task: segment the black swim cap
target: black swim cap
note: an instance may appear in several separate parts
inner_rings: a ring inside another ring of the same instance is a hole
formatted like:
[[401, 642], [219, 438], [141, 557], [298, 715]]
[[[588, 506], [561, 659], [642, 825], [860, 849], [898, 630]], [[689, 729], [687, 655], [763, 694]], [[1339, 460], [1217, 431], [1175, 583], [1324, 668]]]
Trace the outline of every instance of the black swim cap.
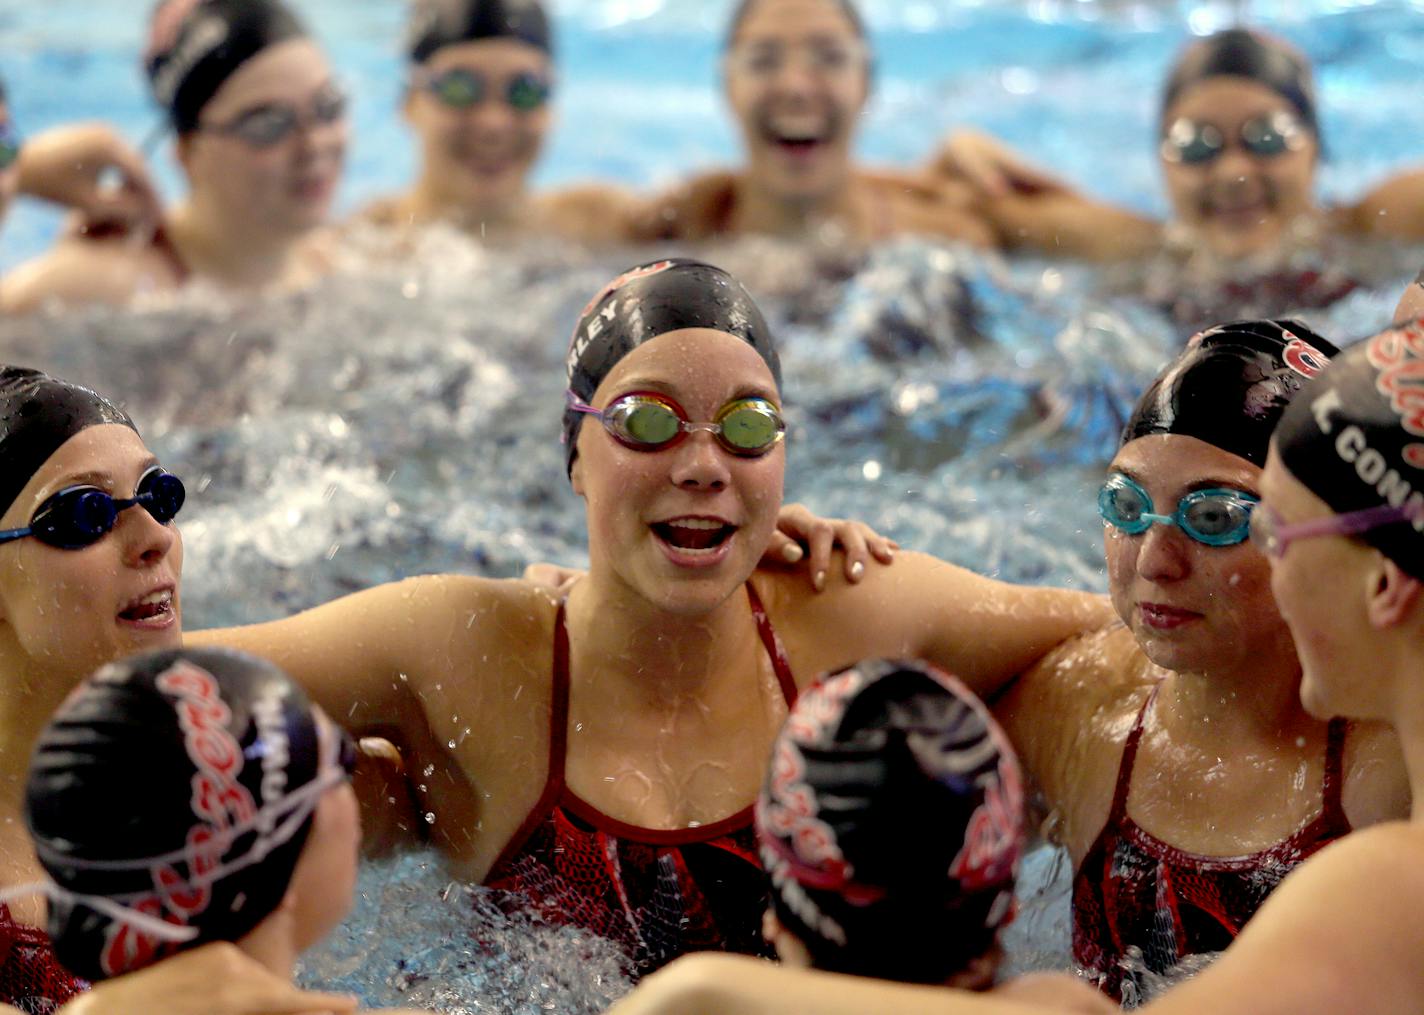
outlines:
[[1403, 321], [1344, 352], [1308, 386], [1286, 413], [1276, 431], [1276, 444], [1281, 463], [1306, 487], [1339, 514], [1388, 504], [1415, 512], [1412, 520], [1385, 525], [1357, 535], [1413, 576], [1424, 580], [1424, 320]]
[[[779, 390], [781, 383], [780, 365], [774, 339], [759, 309], [740, 282], [724, 270], [696, 260], [676, 258], [639, 265], [610, 282], [584, 307], [572, 338], [566, 361], [569, 391], [586, 403], [592, 398], [600, 383], [620, 360], [638, 346], [665, 333], [687, 328], [705, 328], [724, 332], [746, 341], [765, 361]], [[571, 472], [578, 434], [584, 415], [565, 408], [562, 433], [566, 448], [566, 466]]]
[[198, 126], [202, 109], [240, 66], [272, 45], [309, 34], [293, 12], [278, 0], [161, 0], [152, 13], [144, 64], [154, 97], [167, 111], [177, 133], [188, 133]]
[[1023, 847], [1024, 822], [1020, 767], [1011, 746], [982, 703], [961, 683], [925, 663], [872, 660], [832, 674], [802, 693], [775, 742], [768, 777], [755, 809], [763, 863], [773, 882], [772, 899], [777, 919], [806, 945], [817, 968], [911, 982], [942, 983], [989, 949], [999, 928], [1012, 917], [1014, 884]]
[[[36, 745], [26, 789], [25, 816], [41, 863], [57, 887], [50, 902], [48, 928], [58, 959], [73, 972], [92, 981], [144, 967], [177, 947], [241, 938], [280, 905], [309, 830], [320, 766], [317, 718], [304, 692], [272, 664], [231, 651], [188, 649], [157, 652], [106, 666], [79, 687], [50, 720]], [[197, 932], [181, 945], [159, 939], [125, 916], [134, 912]]]
[[1121, 444], [1153, 434], [1178, 434], [1195, 437], [1259, 466], [1264, 466], [1271, 436], [1286, 406], [1307, 380], [1318, 374], [1339, 349], [1298, 322], [1287, 320], [1252, 320], [1219, 325], [1198, 333], [1189, 342], [1185, 351], [1156, 378], [1137, 404], [1123, 431]]
[[538, 0], [413, 0], [410, 20], [407, 31], [407, 51], [412, 62], [424, 62], [437, 50], [445, 46], [494, 38], [511, 38], [531, 45], [552, 55], [552, 40], [548, 18]]
[[116, 405], [94, 391], [50, 376], [38, 370], [14, 366], [0, 366], [0, 514], [7, 510], [32, 477], [60, 446], [81, 431], [95, 425], [118, 424], [137, 430], [128, 415]]
[[1311, 68], [1305, 60], [1283, 41], [1243, 29], [1235, 28], [1218, 32], [1188, 46], [1176, 63], [1164, 89], [1160, 114], [1164, 121], [1171, 106], [1182, 92], [1192, 85], [1211, 77], [1234, 76], [1249, 78], [1280, 94], [1294, 107], [1304, 125], [1318, 138], [1319, 132]]

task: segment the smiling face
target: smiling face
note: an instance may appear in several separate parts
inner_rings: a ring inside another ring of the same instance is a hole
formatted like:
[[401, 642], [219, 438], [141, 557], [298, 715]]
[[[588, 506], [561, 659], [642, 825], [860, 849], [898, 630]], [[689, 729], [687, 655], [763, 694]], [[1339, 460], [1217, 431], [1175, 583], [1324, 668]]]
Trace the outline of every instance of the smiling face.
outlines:
[[[668, 611], [698, 614], [716, 607], [741, 586], [755, 568], [773, 531], [783, 492], [784, 442], [759, 457], [738, 456], [723, 448], [710, 432], [698, 431], [663, 451], [639, 451], [617, 442], [596, 419], [589, 418], [581, 425], [572, 476], [575, 491], [586, 499], [590, 552], [590, 573], [597, 579], [616, 583]], [[744, 397], [759, 397], [779, 406], [780, 400], [769, 368], [748, 343], [722, 332], [699, 328], [665, 333], [631, 351], [608, 373], [590, 401], [597, 409], [630, 392], [654, 392], [676, 401], [694, 423], [713, 420], [727, 402]]]
[[846, 183], [850, 175], [852, 138], [869, 90], [869, 57], [865, 42], [842, 7], [833, 0], [756, 0], [745, 13], [725, 57], [725, 79], [729, 102], [740, 126], [748, 156], [748, 175], [768, 192], [784, 200], [802, 203], [825, 199]]
[[[159, 524], [142, 506], [121, 510], [112, 531], [84, 549], [56, 549], [31, 536], [0, 545], [0, 660], [79, 678], [107, 662], [140, 651], [178, 646], [181, 634], [180, 582], [182, 542], [175, 526]], [[132, 497], [140, 476], [156, 461], [135, 432], [124, 425], [91, 426], [70, 438], [47, 460], [0, 519], [0, 528], [25, 528], [36, 509], [53, 494], [72, 485], [95, 485], [117, 498]]]
[[[327, 220], [343, 167], [348, 134], [346, 117], [323, 123], [320, 113], [331, 108], [337, 90], [331, 69], [322, 51], [310, 39], [293, 39], [272, 46], [243, 64], [202, 109], [199, 129], [180, 138], [178, 153], [195, 195], [215, 207], [227, 220], [279, 234], [303, 232]], [[294, 111], [301, 125], [273, 143], [261, 146], [222, 128], [281, 110]]]
[[[405, 116], [420, 137], [425, 185], [475, 214], [485, 209], [496, 211], [519, 196], [538, 157], [553, 117], [547, 100], [531, 108], [517, 108], [516, 101], [530, 92], [525, 84], [552, 81], [552, 66], [547, 52], [518, 39], [496, 38], [443, 46], [418, 67], [405, 102]], [[480, 100], [463, 107], [447, 104], [427, 84], [451, 72], [467, 72], [485, 86]]]
[[[1105, 527], [1105, 548], [1111, 597], [1116, 610], [1152, 663], [1174, 671], [1204, 672], [1270, 666], [1294, 659], [1289, 633], [1276, 609], [1269, 590], [1269, 563], [1249, 541], [1227, 546], [1210, 546], [1197, 542], [1175, 525], [1155, 524], [1136, 536], [1110, 526]], [[1132, 477], [1152, 498], [1154, 514], [1173, 515], [1182, 496], [1200, 489], [1226, 488], [1256, 495], [1261, 471], [1249, 462], [1194, 437], [1172, 434], [1141, 437], [1123, 445], [1109, 469]]]
[[1242, 125], [1281, 114], [1298, 119], [1295, 109], [1281, 94], [1249, 78], [1230, 76], [1209, 77], [1183, 91], [1163, 116], [1164, 132], [1181, 123], [1209, 126], [1218, 133], [1225, 146], [1215, 158], [1196, 163], [1160, 159], [1175, 218], [1190, 228], [1209, 249], [1221, 258], [1238, 258], [1269, 253], [1286, 241], [1291, 225], [1314, 211], [1313, 180], [1319, 152], [1317, 139], [1303, 126], [1290, 147], [1272, 155], [1254, 154], [1242, 143]]

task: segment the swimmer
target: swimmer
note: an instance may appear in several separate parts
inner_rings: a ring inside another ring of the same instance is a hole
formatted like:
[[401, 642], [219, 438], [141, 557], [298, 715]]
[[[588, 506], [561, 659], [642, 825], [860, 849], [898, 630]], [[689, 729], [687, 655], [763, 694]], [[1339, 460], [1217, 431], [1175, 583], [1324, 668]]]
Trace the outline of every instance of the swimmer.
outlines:
[[325, 273], [328, 263], [323, 230], [342, 169], [347, 135], [345, 98], [323, 53], [293, 13], [278, 0], [164, 0], [154, 9], [145, 64], [152, 90], [176, 136], [177, 156], [189, 185], [189, 195], [153, 229], [66, 237], [45, 255], [14, 270], [0, 288], [0, 308], [27, 312], [45, 304], [128, 303], [138, 296], [171, 292], [198, 278], [228, 291], [250, 293], [301, 287]]
[[742, 0], [733, 13], [723, 59], [724, 88], [746, 150], [745, 168], [699, 176], [654, 200], [635, 227], [635, 238], [693, 240], [752, 232], [801, 237], [827, 231], [827, 238], [872, 242], [907, 232], [938, 236], [986, 247], [998, 244], [995, 232], [974, 207], [972, 191], [955, 182], [916, 180], [908, 174], [872, 173], [855, 164], [852, 152], [856, 129], [871, 90], [873, 56], [863, 21], [851, 0]]
[[[771, 766], [756, 809], [761, 855], [774, 887], [764, 929], [783, 965], [975, 990], [989, 990], [1002, 956], [997, 934], [1013, 918], [1013, 891], [1025, 837], [1021, 771], [1007, 739], [982, 703], [958, 681], [923, 663], [869, 660], [818, 681], [798, 700], [774, 745]], [[1033, 977], [1034, 995], [1110, 1009], [1103, 997], [1069, 974]]]
[[643, 972], [697, 947], [758, 952], [766, 883], [755, 853], [751, 812], [776, 732], [793, 700], [812, 675], [872, 655], [923, 657], [986, 690], [1008, 681], [1066, 639], [1109, 622], [1106, 603], [1083, 593], [1010, 586], [913, 553], [850, 582], [833, 569], [817, 595], [799, 574], [755, 570], [776, 526], [787, 450], [776, 344], [756, 304], [735, 279], [710, 265], [679, 259], [639, 265], [596, 293], [579, 320], [567, 358], [566, 460], [571, 486], [586, 503], [591, 568], [560, 604], [534, 584], [451, 575], [421, 577], [356, 593], [284, 620], [191, 636], [268, 657], [304, 684], [326, 711], [357, 733], [386, 728], [412, 767], [447, 773], [427, 780], [420, 803], [456, 877], [526, 892], [543, 911], [623, 943]]
[[407, 192], [375, 202], [365, 216], [380, 225], [405, 226], [444, 222], [455, 224], [484, 240], [496, 242], [527, 234], [556, 235], [592, 243], [621, 238], [620, 217], [631, 213], [631, 196], [611, 186], [586, 186], [530, 195], [527, 184], [552, 122], [551, 102], [555, 84], [552, 32], [547, 16], [538, 0], [412, 0], [406, 48], [410, 66], [402, 112], [419, 139], [421, 168], [416, 182]]
[[81, 231], [119, 226], [127, 228], [157, 221], [159, 204], [142, 157], [109, 128], [100, 124], [72, 125], [50, 129], [23, 141], [11, 118], [5, 86], [0, 81], [0, 221], [15, 195], [29, 195], [73, 208], [82, 216]]
[[[1164, 973], [1187, 956], [1224, 949], [1290, 867], [1348, 831], [1407, 813], [1409, 797], [1396, 737], [1380, 724], [1319, 723], [1303, 710], [1296, 694], [1300, 668], [1288, 633], [1266, 589], [1267, 562], [1245, 538], [1272, 427], [1297, 389], [1327, 361], [1335, 348], [1294, 322], [1255, 321], [1219, 326], [1197, 336], [1140, 399], [1100, 494], [1111, 597], [1122, 622], [1064, 645], [1027, 672], [998, 701], [995, 709], [1056, 818], [1050, 833], [1066, 847], [1074, 868], [1074, 954], [1082, 970], [1112, 996], [1140, 997], [1139, 973]], [[792, 527], [806, 525], [801, 508]]]
[[[21, 823], [20, 788], [39, 729], [86, 673], [109, 661], [137, 651], [177, 646], [180, 637], [182, 540], [172, 521], [185, 500], [181, 482], [161, 468], [122, 409], [94, 392], [30, 369], [0, 366], [0, 668], [5, 677], [0, 695], [0, 774], [14, 791], [0, 799], [0, 891], [36, 880], [41, 872]], [[42, 912], [34, 899], [17, 899], [0, 906], [0, 1002], [43, 1011], [73, 998], [86, 985], [59, 966], [42, 929]], [[218, 948], [196, 952], [186, 968], [142, 976], [102, 996], [131, 1001], [137, 1011], [151, 989], [163, 995], [190, 973], [199, 978], [217, 971], [245, 975], [240, 986], [208, 999], [199, 1011], [246, 1011], [244, 1004], [257, 1000], [321, 1001], [273, 981], [253, 963]]]
[[[357, 801], [351, 785], [357, 757], [357, 745], [309, 703], [304, 693], [272, 665], [228, 651], [165, 649], [107, 665], [73, 691], [38, 735], [24, 791], [24, 817], [45, 877], [7, 893], [11, 899], [30, 891], [48, 898], [47, 929], [58, 958], [73, 974], [95, 982], [126, 976], [205, 943], [228, 941], [274, 978], [290, 983], [296, 958], [340, 923], [350, 906], [356, 878], [360, 837]], [[89, 1010], [106, 1010], [95, 1000]]]
[[[1104, 261], [1127, 261], [1166, 252], [1180, 274], [1184, 266], [1203, 272], [1212, 267], [1228, 281], [1238, 281], [1242, 269], [1260, 273], [1280, 271], [1291, 253], [1318, 248], [1333, 237], [1417, 239], [1424, 237], [1424, 203], [1419, 200], [1424, 173], [1406, 173], [1385, 183], [1354, 204], [1328, 208], [1319, 205], [1313, 193], [1322, 146], [1312, 70], [1306, 58], [1289, 44], [1260, 32], [1229, 28], [1188, 45], [1170, 72], [1162, 93], [1157, 152], [1172, 210], [1172, 222], [1164, 224], [1091, 200], [979, 133], [951, 137], [940, 157], [938, 172], [974, 184], [988, 199], [984, 209], [1011, 246]], [[1296, 307], [1326, 305], [1354, 288], [1348, 277], [1328, 271], [1328, 263], [1316, 274], [1298, 273], [1284, 294]]]

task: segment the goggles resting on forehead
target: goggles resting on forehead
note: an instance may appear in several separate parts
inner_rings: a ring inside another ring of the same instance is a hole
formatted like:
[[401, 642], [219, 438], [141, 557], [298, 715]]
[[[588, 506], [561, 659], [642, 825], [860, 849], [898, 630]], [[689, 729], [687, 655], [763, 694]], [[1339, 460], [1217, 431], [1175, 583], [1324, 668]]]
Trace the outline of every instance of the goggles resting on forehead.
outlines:
[[293, 104], [277, 102], [258, 105], [241, 112], [223, 124], [199, 124], [200, 130], [237, 138], [252, 148], [261, 149], [273, 147], [285, 141], [300, 129], [336, 124], [345, 119], [350, 99], [344, 90], [332, 85], [321, 91], [304, 112]]
[[32, 536], [50, 546], [74, 551], [90, 546], [112, 530], [120, 513], [136, 505], [141, 506], [160, 524], [170, 523], [185, 503], [186, 491], [180, 479], [155, 465], [144, 472], [137, 483], [133, 498], [118, 499], [100, 488], [90, 485], [80, 485], [63, 488], [44, 501], [33, 514], [28, 527], [0, 531], [0, 544]]
[[[1240, 124], [1237, 141], [1250, 156], [1269, 159], [1303, 148], [1308, 131], [1296, 116], [1282, 109], [1274, 113], [1253, 117]], [[1176, 164], [1203, 165], [1221, 157], [1229, 142], [1222, 129], [1213, 124], [1182, 117], [1172, 122], [1165, 131], [1160, 149], [1162, 159]]]
[[601, 410], [581, 401], [571, 390], [566, 395], [568, 407], [573, 411], [597, 417], [611, 436], [621, 444], [634, 450], [652, 452], [672, 447], [690, 434], [702, 430], [710, 432], [725, 450], [737, 456], [754, 457], [766, 454], [784, 438], [786, 426], [777, 407], [765, 399], [754, 397], [734, 399], [722, 407], [713, 421], [700, 423], [690, 421], [681, 406], [667, 396], [652, 392], [633, 392], [622, 395]]
[[423, 75], [417, 79], [419, 86], [448, 108], [460, 110], [469, 109], [481, 104], [496, 92], [507, 107], [519, 112], [531, 112], [540, 108], [548, 101], [552, 89], [548, 79], [530, 70], [507, 76], [501, 81], [469, 68], [455, 67], [437, 74]]
[[1253, 510], [1260, 499], [1240, 490], [1217, 488], [1194, 491], [1182, 497], [1172, 515], [1155, 514], [1152, 498], [1143, 487], [1126, 475], [1118, 473], [1111, 476], [1100, 490], [1098, 498], [1099, 514], [1106, 523], [1130, 535], [1141, 535], [1155, 523], [1176, 526], [1196, 542], [1215, 547], [1237, 545], [1248, 538]]

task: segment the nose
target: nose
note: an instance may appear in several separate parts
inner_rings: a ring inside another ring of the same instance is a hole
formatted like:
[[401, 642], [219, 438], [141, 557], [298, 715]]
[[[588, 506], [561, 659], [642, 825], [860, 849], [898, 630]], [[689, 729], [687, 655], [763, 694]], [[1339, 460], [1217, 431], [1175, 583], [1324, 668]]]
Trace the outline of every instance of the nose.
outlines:
[[1192, 540], [1175, 525], [1154, 524], [1144, 533], [1134, 538], [1138, 540], [1136, 563], [1137, 574], [1146, 580], [1159, 583], [1177, 581], [1187, 577], [1191, 570]]
[[483, 100], [477, 103], [468, 110], [467, 115], [471, 124], [484, 131], [501, 131], [510, 129], [516, 121], [515, 111], [501, 98], [494, 96], [486, 96]]
[[142, 505], [134, 505], [120, 513], [115, 525], [116, 535], [121, 539], [124, 564], [136, 568], [144, 568], [153, 566], [164, 560], [173, 548], [178, 538], [177, 529], [171, 524], [160, 524]]
[[1248, 175], [1254, 172], [1257, 167], [1254, 159], [1239, 142], [1233, 142], [1226, 146], [1212, 164], [1212, 175], [1215, 180], [1236, 183], [1244, 181]]
[[667, 452], [672, 455], [670, 478], [673, 484], [684, 490], [716, 492], [725, 488], [730, 480], [727, 455], [720, 447], [711, 433], [700, 431], [691, 434], [676, 447]]

